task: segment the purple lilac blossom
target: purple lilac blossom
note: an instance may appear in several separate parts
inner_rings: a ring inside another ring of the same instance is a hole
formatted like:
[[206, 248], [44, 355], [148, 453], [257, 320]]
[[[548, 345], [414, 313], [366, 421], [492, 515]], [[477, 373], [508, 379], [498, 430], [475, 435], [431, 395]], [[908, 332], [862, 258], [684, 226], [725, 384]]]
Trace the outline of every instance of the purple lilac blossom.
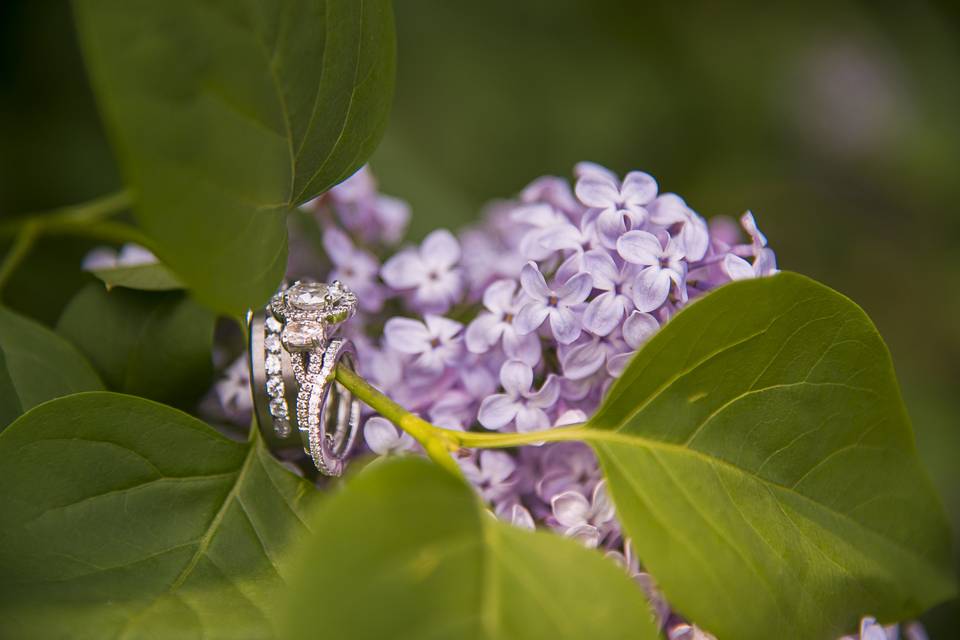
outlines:
[[[327, 268], [312, 277], [343, 280], [358, 293], [362, 312], [345, 329], [357, 346], [360, 374], [402, 406], [442, 427], [463, 430], [538, 431], [586, 421], [635, 352], [679, 310], [707, 292], [730, 281], [776, 274], [776, 258], [750, 211], [737, 222], [719, 215], [708, 223], [675, 193], [661, 193], [654, 178], [636, 170], [622, 178], [598, 164], [582, 162], [574, 168], [575, 183], [551, 175], [535, 179], [514, 200], [497, 202], [486, 210], [480, 223], [456, 235], [443, 229], [432, 232], [420, 243], [391, 254], [390, 246], [399, 241], [410, 215], [407, 204], [379, 193], [372, 173], [366, 168], [303, 208], [313, 213], [322, 232]], [[631, 574], [645, 592], [667, 638], [709, 640], [712, 636], [673, 613], [623, 537], [594, 453], [582, 443], [562, 442], [514, 449], [473, 451], [459, 461], [464, 474], [498, 517], [523, 528], [546, 527], [602, 550]], [[410, 437], [365, 408], [364, 451], [378, 455], [423, 454]], [[249, 405], [236, 364], [215, 394], [235, 412]], [[865, 617], [858, 639], [873, 640], [878, 624]], [[923, 640], [922, 628], [913, 624], [903, 631], [910, 640]], [[292, 236], [293, 246], [307, 240]]]

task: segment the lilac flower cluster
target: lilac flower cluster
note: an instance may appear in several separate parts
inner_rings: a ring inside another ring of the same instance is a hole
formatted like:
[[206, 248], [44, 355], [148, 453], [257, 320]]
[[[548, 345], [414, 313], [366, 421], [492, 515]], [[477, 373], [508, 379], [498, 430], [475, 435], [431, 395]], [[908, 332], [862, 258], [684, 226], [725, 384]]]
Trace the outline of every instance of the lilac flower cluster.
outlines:
[[[721, 216], [707, 222], [674, 193], [660, 193], [656, 180], [644, 172], [629, 172], [623, 179], [597, 164], [577, 164], [574, 185], [558, 177], [539, 177], [514, 199], [491, 206], [480, 224], [455, 235], [444, 229], [433, 231], [419, 245], [388, 251], [402, 235], [410, 214], [406, 204], [380, 194], [367, 168], [304, 207], [320, 227], [327, 265], [318, 269], [315, 260], [321, 252], [306, 247], [304, 238], [292, 237], [292, 256], [311, 255], [312, 277], [341, 280], [357, 293], [361, 312], [346, 327], [358, 350], [360, 374], [397, 402], [440, 427], [528, 433], [586, 421], [635, 352], [680, 309], [708, 291], [732, 280], [765, 276], [776, 272], [776, 258], [749, 211], [737, 223]], [[585, 444], [564, 442], [520, 448], [514, 451], [481, 450], [459, 460], [465, 476], [499, 517], [523, 528], [546, 527], [600, 550], [627, 570], [647, 594], [656, 619], [669, 639], [713, 638], [673, 614], [648, 574], [642, 572], [629, 540], [623, 536], [594, 454]], [[379, 415], [367, 416], [363, 434], [368, 451], [382, 456], [419, 452], [416, 442]], [[228, 414], [250, 408], [236, 389], [246, 382], [244, 366], [237, 364], [215, 390]], [[867, 626], [860, 638], [872, 638], [873, 627]]]

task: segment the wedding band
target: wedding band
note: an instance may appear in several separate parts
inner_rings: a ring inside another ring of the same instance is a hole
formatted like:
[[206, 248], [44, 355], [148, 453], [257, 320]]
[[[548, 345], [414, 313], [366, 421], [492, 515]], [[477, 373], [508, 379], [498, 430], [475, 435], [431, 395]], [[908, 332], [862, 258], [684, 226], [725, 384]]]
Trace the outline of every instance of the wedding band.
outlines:
[[340, 326], [356, 313], [357, 301], [354, 293], [337, 281], [327, 284], [310, 281], [299, 281], [288, 287], [282, 287], [264, 310], [248, 313], [249, 347], [252, 391], [257, 420], [266, 442], [277, 451], [300, 447], [311, 456], [318, 470], [327, 475], [339, 475], [343, 470], [347, 456], [355, 440], [358, 427], [360, 406], [349, 391], [333, 380], [337, 363], [355, 368], [355, 353], [349, 340], [334, 338]]

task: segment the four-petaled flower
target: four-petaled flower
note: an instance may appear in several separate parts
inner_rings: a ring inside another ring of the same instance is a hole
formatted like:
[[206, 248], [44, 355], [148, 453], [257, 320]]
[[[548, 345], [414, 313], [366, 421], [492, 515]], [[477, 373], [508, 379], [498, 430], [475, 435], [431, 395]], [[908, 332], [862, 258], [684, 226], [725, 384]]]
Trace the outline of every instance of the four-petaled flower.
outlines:
[[479, 409], [478, 420], [484, 427], [494, 430], [502, 429], [513, 423], [519, 432], [531, 432], [545, 429], [551, 426], [550, 418], [545, 411], [555, 404], [559, 396], [560, 387], [558, 379], [550, 373], [539, 390], [533, 391], [533, 369], [525, 363], [517, 360], [512, 360], [504, 364], [500, 372], [500, 381], [505, 393], [490, 395], [483, 400]]
[[583, 258], [584, 270], [592, 275], [594, 288], [603, 291], [588, 304], [584, 312], [583, 319], [584, 328], [598, 336], [606, 336], [621, 323], [622, 319], [634, 306], [631, 298], [632, 272], [633, 268], [628, 264], [618, 267], [611, 256], [605, 251], [593, 250], [586, 253]]
[[466, 478], [478, 491], [486, 502], [499, 503], [512, 494], [516, 485], [516, 481], [513, 477], [516, 467], [515, 459], [505, 452], [493, 450], [482, 450], [474, 457], [459, 461]]
[[460, 244], [449, 231], [442, 229], [433, 232], [426, 237], [419, 248], [410, 247], [397, 254], [386, 262], [381, 269], [381, 277], [391, 287], [398, 290], [412, 292], [412, 301], [415, 307], [426, 313], [444, 313], [460, 296], [463, 289], [463, 275], [461, 269], [456, 266], [461, 256]]
[[561, 344], [569, 344], [576, 340], [582, 329], [573, 308], [584, 302], [592, 290], [593, 284], [591, 276], [586, 273], [576, 273], [555, 289], [550, 289], [535, 262], [528, 262], [521, 271], [521, 286], [530, 300], [522, 307], [514, 321], [514, 325], [520, 334], [527, 334], [536, 330], [549, 318], [551, 330], [555, 339]]
[[628, 262], [642, 267], [637, 275], [633, 285], [633, 298], [636, 308], [643, 312], [650, 312], [660, 307], [667, 300], [672, 284], [676, 287], [683, 301], [687, 292], [684, 285], [686, 270], [683, 248], [675, 238], [668, 236], [662, 240], [649, 232], [638, 230], [625, 232], [617, 241], [617, 250], [620, 256]]
[[513, 323], [525, 298], [523, 294], [517, 292], [517, 283], [513, 280], [498, 280], [487, 287], [483, 295], [483, 304], [487, 311], [481, 313], [468, 326], [465, 333], [465, 344], [471, 352], [479, 354], [486, 353], [502, 340], [504, 352], [509, 358], [520, 360], [534, 367], [539, 362], [541, 353], [540, 341], [535, 333], [519, 334]]
[[440, 374], [446, 366], [456, 364], [462, 348], [461, 335], [462, 324], [444, 317], [426, 314], [423, 322], [408, 318], [398, 317], [389, 319], [384, 327], [384, 334], [387, 345], [397, 352], [417, 356], [413, 364], [418, 370], [431, 374]]
[[614, 507], [607, 494], [605, 481], [601, 481], [596, 485], [590, 501], [578, 491], [567, 491], [553, 497], [551, 501], [553, 516], [564, 529], [564, 535], [577, 539], [587, 547], [594, 548], [598, 546], [603, 537], [613, 529], [615, 512]]
[[649, 211], [644, 207], [656, 197], [658, 189], [655, 179], [646, 173], [635, 171], [628, 173], [621, 184], [613, 173], [596, 168], [585, 171], [575, 185], [575, 194], [585, 206], [600, 210], [596, 222], [598, 234], [602, 243], [609, 248], [613, 248], [617, 240], [624, 232], [638, 227], [646, 221]]

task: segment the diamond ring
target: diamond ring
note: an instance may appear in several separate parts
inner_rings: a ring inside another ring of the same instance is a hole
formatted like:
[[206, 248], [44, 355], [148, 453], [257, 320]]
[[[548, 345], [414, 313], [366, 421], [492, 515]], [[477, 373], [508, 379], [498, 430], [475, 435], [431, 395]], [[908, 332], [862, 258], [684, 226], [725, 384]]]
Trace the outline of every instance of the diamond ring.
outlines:
[[355, 294], [338, 281], [327, 284], [310, 281], [299, 281], [275, 294], [266, 309], [248, 314], [251, 382], [258, 423], [267, 442], [276, 450], [293, 449], [300, 445], [312, 458], [317, 468], [326, 475], [339, 475], [343, 471], [345, 460], [355, 439], [359, 421], [359, 404], [348, 390], [333, 379], [337, 364], [355, 368], [355, 353], [350, 341], [336, 337], [341, 325], [354, 315], [358, 304]]

